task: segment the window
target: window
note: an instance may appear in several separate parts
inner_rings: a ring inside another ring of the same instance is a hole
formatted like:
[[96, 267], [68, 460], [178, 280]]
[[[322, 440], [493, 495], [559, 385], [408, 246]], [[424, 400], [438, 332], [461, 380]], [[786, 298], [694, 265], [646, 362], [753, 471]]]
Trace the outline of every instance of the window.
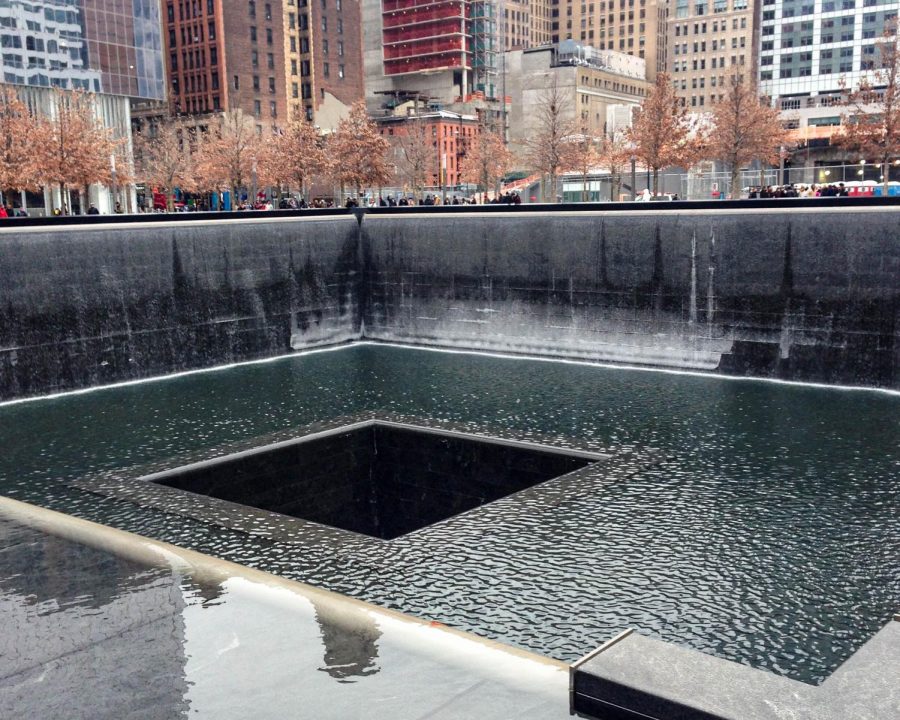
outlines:
[[258, 118], [261, 114], [261, 104], [259, 100], [254, 100], [254, 115]]
[[308, 38], [300, 38], [300, 53], [305, 54], [309, 53], [309, 43]]
[[289, 25], [289, 29], [295, 29], [296, 27], [296, 17], [295, 13], [289, 13], [288, 16]]
[[291, 75], [295, 76], [298, 75], [298, 69], [297, 60], [293, 58], [290, 62], [291, 71]]
[[274, 69], [274, 54], [272, 53], [267, 53], [267, 68], [270, 69]]
[[323, 32], [327, 32], [327, 17], [323, 15], [321, 23], [321, 28]]
[[208, 24], [208, 36], [209, 40], [216, 40], [216, 31], [214, 22], [210, 21]]
[[252, 82], [253, 90], [255, 91], [259, 91], [260, 89], [260, 83], [259, 76], [257, 75], [253, 75], [252, 78]]
[[277, 105], [275, 101], [270, 101], [270, 116], [274, 118], [277, 117]]
[[239, 76], [234, 74], [233, 79], [233, 88], [234, 90], [238, 90], [240, 89]]
[[301, 76], [305, 77], [309, 77], [310, 73], [310, 62], [307, 60], [303, 60], [300, 65], [301, 69]]
[[249, 14], [249, 18], [256, 18], [256, 4], [255, 0], [249, 0], [248, 4]]
[[269, 92], [270, 94], [274, 94], [276, 92], [275, 79], [274, 77], [269, 77], [268, 80], [268, 86]]
[[271, 4], [266, 2], [265, 7], [265, 18], [268, 22], [272, 20], [272, 13]]
[[217, 49], [216, 47], [210, 47], [210, 65], [215, 66], [218, 64]]
[[298, 83], [292, 83], [292, 97], [295, 98], [299, 98], [299, 87]]
[[254, 50], [251, 53], [251, 63], [252, 67], [257, 68], [259, 65], [258, 51]]
[[266, 41], [268, 45], [272, 45], [273, 43], [273, 31], [271, 28], [267, 28], [266, 31]]
[[217, 72], [213, 72], [211, 75], [211, 89], [215, 90], [219, 89], [219, 76]]
[[253, 43], [257, 42], [257, 30], [256, 26], [250, 26], [250, 39]]
[[343, 41], [338, 41], [337, 45], [338, 47], [338, 56], [343, 56], [344, 54], [344, 45]]
[[174, 7], [170, 2], [167, 6], [167, 19], [169, 23], [173, 23], [175, 19], [174, 16]]
[[330, 73], [330, 70], [329, 63], [325, 62], [324, 64], [323, 62], [323, 77], [328, 78]]
[[337, 30], [338, 34], [342, 34], [343, 32], [343, 23], [342, 18], [338, 18], [337, 21]]
[[178, 67], [177, 58], [177, 54], [173, 52], [170, 55], [170, 69], [177, 72]]
[[342, 79], [345, 77], [345, 67], [342, 63], [341, 65], [340, 63], [338, 73], [338, 77]]
[[322, 43], [323, 55], [328, 55], [329, 51], [329, 44], [327, 39], [323, 39]]

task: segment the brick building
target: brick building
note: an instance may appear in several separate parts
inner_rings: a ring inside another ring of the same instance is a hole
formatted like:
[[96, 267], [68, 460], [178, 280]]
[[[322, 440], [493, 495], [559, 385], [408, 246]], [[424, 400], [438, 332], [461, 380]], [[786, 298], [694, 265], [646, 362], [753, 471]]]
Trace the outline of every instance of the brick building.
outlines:
[[[390, 141], [399, 155], [403, 154], [402, 142], [401, 138], [411, 138], [420, 144], [430, 144], [431, 156], [426, 164], [431, 187], [448, 189], [461, 185], [460, 168], [466, 152], [467, 144], [477, 137], [480, 130], [480, 124], [476, 115], [467, 115], [443, 111], [417, 113], [414, 107], [398, 108], [398, 114], [375, 118], [381, 135]], [[402, 158], [398, 158], [398, 174], [402, 175]]]
[[239, 108], [256, 118], [260, 126], [282, 127], [293, 117], [306, 117], [327, 131], [333, 128], [355, 100], [363, 98], [358, 0], [178, 0], [165, 0], [164, 19], [170, 106], [175, 113], [194, 115]]

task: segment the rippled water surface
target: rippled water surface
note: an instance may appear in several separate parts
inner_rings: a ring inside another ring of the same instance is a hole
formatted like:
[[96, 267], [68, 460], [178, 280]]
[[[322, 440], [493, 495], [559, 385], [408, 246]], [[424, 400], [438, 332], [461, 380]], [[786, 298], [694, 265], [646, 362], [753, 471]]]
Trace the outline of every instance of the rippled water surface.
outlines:
[[[147, 383], [0, 407], [0, 493], [293, 577], [566, 660], [575, 659], [626, 627], [805, 681], [821, 681], [900, 608], [900, 398], [884, 393], [836, 390], [375, 346], [357, 347]], [[77, 489], [68, 483], [99, 471], [186, 459], [290, 428], [372, 409], [524, 437], [537, 433], [557, 435], [599, 448], [661, 449], [670, 460], [527, 514], [505, 514], [503, 501], [471, 522], [441, 523], [384, 544], [370, 556], [266, 540]]]

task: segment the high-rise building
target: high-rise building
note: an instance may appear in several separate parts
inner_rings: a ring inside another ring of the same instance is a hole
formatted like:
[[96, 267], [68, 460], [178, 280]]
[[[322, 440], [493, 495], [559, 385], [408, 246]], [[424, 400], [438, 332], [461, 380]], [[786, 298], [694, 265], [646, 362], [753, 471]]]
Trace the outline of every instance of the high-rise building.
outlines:
[[552, 39], [554, 43], [569, 39], [603, 50], [613, 50], [643, 58], [646, 62], [647, 80], [654, 81], [657, 73], [666, 70], [666, 22], [668, 14], [668, 0], [556, 0], [553, 10], [555, 14], [552, 21]]
[[[367, 101], [371, 112], [381, 114], [385, 106], [394, 106], [411, 98], [423, 99], [438, 108], [464, 104], [474, 99], [489, 102], [497, 100], [499, 75], [498, 54], [500, 43], [496, 3], [492, 0], [363, 0], [363, 49]], [[455, 111], [468, 112], [454, 106]]]
[[256, 118], [260, 126], [281, 127], [294, 117], [304, 117], [328, 131], [334, 128], [353, 102], [363, 97], [359, 34], [359, 3], [355, 0], [191, 0], [165, 0], [166, 42], [171, 106], [176, 113], [199, 114], [239, 108]]
[[[878, 44], [887, 26], [897, 19], [900, 3], [895, 0], [763, 0], [761, 11], [759, 55], [759, 76], [761, 92], [770, 97], [784, 115], [786, 121], [795, 131], [795, 138], [800, 144], [799, 152], [795, 152], [795, 164], [858, 162], [859, 157], [850, 157], [846, 150], [831, 147], [830, 138], [847, 119], [846, 110], [840, 107], [845, 89], [858, 87], [862, 80], [873, 80], [873, 71], [878, 65]], [[823, 169], [821, 178], [810, 171], [803, 174], [791, 173], [790, 178], [801, 182], [826, 181]], [[872, 169], [874, 180], [880, 179], [877, 172]]]
[[754, 78], [756, 70], [757, 40], [755, 17], [756, 3], [745, 0], [676, 0], [674, 11], [668, 18], [668, 71], [676, 93], [692, 111], [702, 112], [723, 98], [730, 77]]
[[522, 49], [550, 44], [552, 37], [552, 16], [554, 4], [551, 0], [504, 0], [501, 5], [502, 9], [500, 16], [503, 45], [505, 50]]
[[163, 68], [161, 31], [158, 3], [154, 0], [135, 0], [129, 3], [80, 0], [6, 0], [0, 4], [0, 40], [2, 51], [3, 82], [34, 87], [60, 87], [135, 98], [162, 100], [165, 96], [165, 76]]

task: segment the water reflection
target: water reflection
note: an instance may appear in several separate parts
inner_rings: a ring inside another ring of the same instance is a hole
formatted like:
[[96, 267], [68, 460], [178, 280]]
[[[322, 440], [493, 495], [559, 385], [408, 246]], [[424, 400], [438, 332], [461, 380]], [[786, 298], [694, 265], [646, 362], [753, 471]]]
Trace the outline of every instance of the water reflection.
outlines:
[[24, 718], [123, 717], [136, 707], [149, 706], [153, 711], [141, 717], [175, 718], [187, 711], [183, 617], [184, 602], [177, 577], [86, 546], [79, 545], [23, 527], [0, 517], [0, 660], [0, 718]]
[[379, 672], [380, 668], [376, 661], [378, 657], [378, 644], [381, 634], [373, 618], [361, 610], [351, 614], [346, 609], [331, 604], [314, 602], [315, 610], [315, 618], [320, 630], [324, 649], [324, 666], [318, 668], [342, 683], [353, 683], [358, 678], [369, 676]]

